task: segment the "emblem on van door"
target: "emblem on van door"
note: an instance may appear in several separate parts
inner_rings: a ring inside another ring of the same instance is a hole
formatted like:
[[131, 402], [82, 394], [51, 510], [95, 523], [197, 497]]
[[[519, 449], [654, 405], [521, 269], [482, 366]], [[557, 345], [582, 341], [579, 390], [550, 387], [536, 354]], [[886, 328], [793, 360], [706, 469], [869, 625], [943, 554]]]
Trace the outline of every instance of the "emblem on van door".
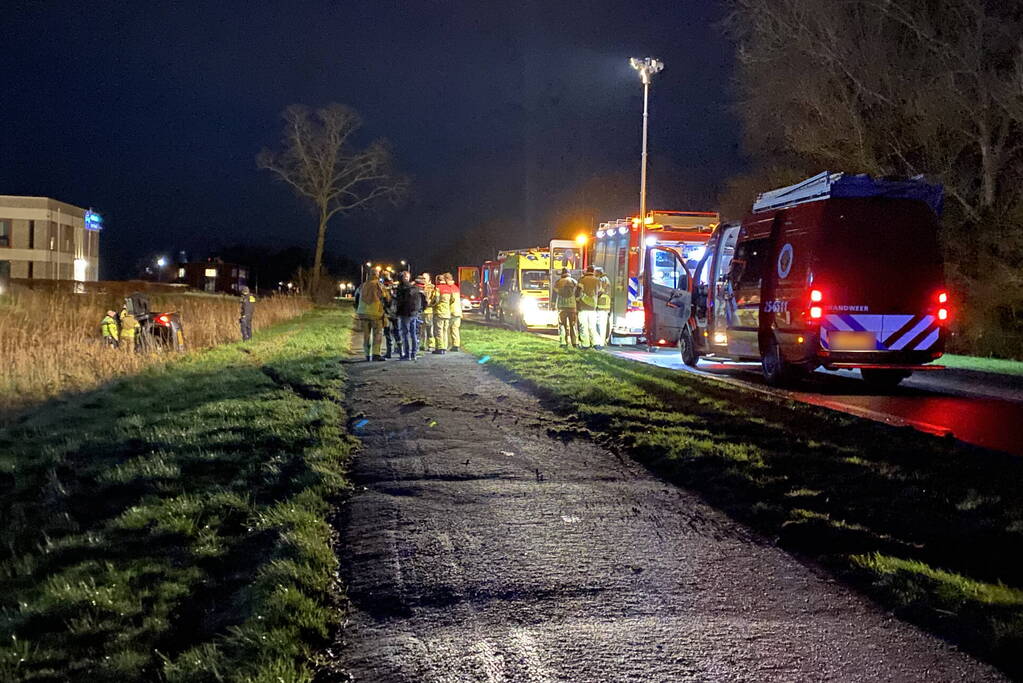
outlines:
[[793, 248], [791, 243], [786, 243], [780, 251], [777, 263], [777, 273], [779, 278], [783, 279], [787, 277], [791, 271], [793, 262]]

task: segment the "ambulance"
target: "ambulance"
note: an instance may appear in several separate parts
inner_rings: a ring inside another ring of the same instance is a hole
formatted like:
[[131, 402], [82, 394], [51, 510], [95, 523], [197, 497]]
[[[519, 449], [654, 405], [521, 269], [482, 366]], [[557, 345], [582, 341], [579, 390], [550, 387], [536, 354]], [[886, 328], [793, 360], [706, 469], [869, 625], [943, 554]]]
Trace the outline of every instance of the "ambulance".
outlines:
[[822, 366], [828, 369], [859, 369], [864, 380], [880, 387], [895, 386], [914, 371], [942, 369], [930, 363], [942, 356], [952, 314], [938, 235], [943, 196], [942, 188], [917, 179], [893, 179], [825, 172], [797, 184], [761, 194], [743, 222], [718, 226], [707, 244], [707, 253], [690, 272], [681, 271], [675, 290], [661, 293], [663, 300], [679, 302], [675, 308], [655, 303], [653, 326], [665, 339], [674, 333], [685, 363], [695, 366], [697, 355], [732, 360], [760, 360], [767, 383], [780, 386]]
[[557, 328], [558, 322], [557, 312], [551, 305], [552, 286], [563, 268], [567, 268], [577, 280], [582, 273], [584, 255], [582, 247], [570, 240], [553, 240], [546, 245], [525, 249], [499, 251], [495, 261], [486, 262], [482, 269], [482, 285], [486, 295], [485, 318], [490, 319], [495, 317], [502, 322], [520, 330]]
[[[611, 284], [611, 335], [616, 338], [645, 339], [649, 346], [675, 345], [679, 337], [654, 333], [648, 315], [656, 297], [659, 303], [669, 280], [673, 291], [682, 270], [676, 267], [676, 260], [693, 268], [705, 254], [707, 243], [720, 220], [718, 212], [694, 211], [652, 211], [641, 221], [638, 217], [602, 223], [590, 241], [589, 265], [601, 267]], [[649, 262], [645, 272], [653, 277], [642, 277], [644, 270], [640, 266], [644, 258]], [[657, 286], [652, 290], [647, 281], [653, 282]]]

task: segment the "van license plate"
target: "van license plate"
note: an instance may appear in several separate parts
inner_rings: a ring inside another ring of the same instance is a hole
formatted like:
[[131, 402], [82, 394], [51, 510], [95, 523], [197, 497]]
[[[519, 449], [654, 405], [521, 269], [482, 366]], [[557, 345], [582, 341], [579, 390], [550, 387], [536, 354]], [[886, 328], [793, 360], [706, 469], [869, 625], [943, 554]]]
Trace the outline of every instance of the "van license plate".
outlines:
[[869, 351], [876, 350], [876, 335], [872, 332], [864, 332], [832, 331], [828, 336], [829, 345], [832, 350], [843, 351]]

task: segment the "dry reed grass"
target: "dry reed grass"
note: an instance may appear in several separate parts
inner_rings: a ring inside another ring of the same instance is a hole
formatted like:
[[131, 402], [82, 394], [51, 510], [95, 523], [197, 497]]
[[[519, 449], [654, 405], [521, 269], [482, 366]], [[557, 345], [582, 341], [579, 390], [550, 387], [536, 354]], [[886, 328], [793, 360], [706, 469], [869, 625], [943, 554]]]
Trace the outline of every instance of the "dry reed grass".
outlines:
[[[0, 301], [0, 420], [31, 404], [66, 393], [90, 389], [114, 377], [135, 372], [148, 365], [166, 362], [177, 355], [168, 353], [139, 354], [108, 348], [101, 339], [100, 322], [108, 309], [119, 310], [124, 299], [111, 293], [68, 294], [56, 291], [38, 291], [17, 287]], [[194, 293], [169, 294], [150, 294], [150, 309], [157, 311], [176, 311], [181, 315], [188, 351], [199, 350], [239, 339], [238, 316], [238, 298]], [[281, 296], [259, 300], [253, 326], [259, 329], [296, 316], [310, 308], [309, 302], [303, 298]]]

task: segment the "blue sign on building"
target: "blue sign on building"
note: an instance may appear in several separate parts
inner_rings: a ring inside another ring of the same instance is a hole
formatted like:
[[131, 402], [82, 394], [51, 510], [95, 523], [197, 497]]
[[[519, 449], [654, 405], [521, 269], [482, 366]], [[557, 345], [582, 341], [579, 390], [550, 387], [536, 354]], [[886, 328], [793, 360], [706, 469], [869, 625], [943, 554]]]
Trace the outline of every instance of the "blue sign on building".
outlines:
[[87, 209], [84, 215], [84, 226], [86, 230], [99, 231], [103, 229], [102, 218], [99, 214]]

